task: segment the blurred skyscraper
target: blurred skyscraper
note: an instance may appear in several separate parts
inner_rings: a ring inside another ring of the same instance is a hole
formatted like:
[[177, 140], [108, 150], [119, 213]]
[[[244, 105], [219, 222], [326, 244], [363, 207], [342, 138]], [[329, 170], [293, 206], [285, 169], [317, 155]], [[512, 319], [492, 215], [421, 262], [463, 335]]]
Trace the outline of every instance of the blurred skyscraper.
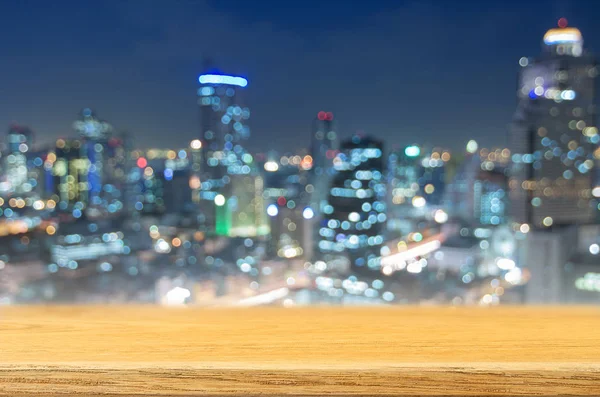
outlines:
[[336, 126], [332, 112], [320, 111], [314, 121], [310, 145], [310, 153], [313, 163], [310, 172], [310, 183], [313, 187], [311, 203], [312, 208], [320, 214], [327, 199], [327, 192], [330, 185], [332, 176], [334, 172], [333, 167], [333, 160], [335, 156], [338, 145]]
[[328, 195], [328, 201], [323, 210], [324, 216], [321, 222], [319, 233], [320, 237], [319, 248], [323, 260], [333, 267], [342, 269], [346, 267], [378, 269], [380, 264], [380, 250], [384, 242], [385, 225], [387, 220], [386, 212], [386, 182], [384, 176], [383, 143], [372, 138], [355, 135], [352, 139], [341, 143], [340, 152], [334, 160], [335, 174]]
[[[263, 182], [257, 171], [253, 156], [244, 148], [244, 142], [249, 138], [250, 130], [247, 121], [250, 116], [250, 109], [243, 107], [242, 92], [248, 83], [245, 78], [219, 74], [204, 74], [199, 77], [198, 101], [201, 115], [201, 132], [200, 143], [192, 142], [193, 147], [200, 148], [204, 162], [201, 167], [200, 186], [200, 207], [207, 232], [234, 237], [250, 237], [267, 233], [265, 210], [262, 200]], [[196, 179], [193, 175], [190, 181], [193, 189], [197, 184]]]
[[0, 193], [7, 193], [22, 194], [30, 192], [33, 187], [29, 180], [29, 174], [27, 164], [27, 154], [31, 149], [33, 138], [33, 132], [27, 127], [14, 124], [9, 127], [7, 138], [6, 150], [3, 157], [3, 167], [6, 181], [0, 183]]
[[592, 195], [597, 162], [600, 155], [598, 144], [600, 140], [596, 126], [596, 90], [598, 71], [595, 59], [584, 50], [582, 35], [578, 29], [567, 27], [566, 20], [560, 19], [558, 28], [551, 29], [544, 35], [543, 52], [538, 58], [521, 58], [518, 88], [518, 105], [511, 131], [511, 138], [513, 167], [509, 184], [513, 221], [536, 228], [591, 222], [597, 210]]
[[92, 205], [99, 206], [102, 202], [101, 196], [103, 184], [106, 182], [106, 164], [108, 155], [107, 151], [108, 143], [112, 129], [111, 125], [98, 119], [91, 109], [87, 108], [82, 110], [80, 119], [73, 123], [73, 127], [80, 135], [82, 139], [81, 152], [83, 157], [89, 162], [88, 166], [87, 183], [90, 201]]
[[59, 209], [64, 211], [71, 210], [75, 207], [75, 213], [81, 216], [81, 212], [87, 205], [89, 201], [88, 172], [89, 165], [87, 159], [81, 154], [82, 142], [77, 139], [61, 139], [57, 139], [54, 155], [49, 157], [56, 160], [52, 163], [52, 170], [54, 178], [53, 185], [55, 187], [58, 198], [58, 205]]
[[458, 218], [470, 224], [493, 225], [499, 225], [506, 222], [507, 210], [508, 206], [506, 168], [510, 154], [507, 149], [502, 150], [498, 149], [490, 153], [486, 148], [480, 151], [469, 154], [458, 168], [454, 177], [448, 185], [444, 194], [444, 206], [451, 216]]
[[392, 151], [388, 157], [388, 192], [389, 190], [388, 228], [401, 232], [407, 233], [413, 229], [410, 219], [414, 217], [416, 208], [413, 204], [413, 198], [417, 197], [420, 191], [419, 178], [422, 174], [421, 153], [421, 148], [416, 145], [410, 145]]

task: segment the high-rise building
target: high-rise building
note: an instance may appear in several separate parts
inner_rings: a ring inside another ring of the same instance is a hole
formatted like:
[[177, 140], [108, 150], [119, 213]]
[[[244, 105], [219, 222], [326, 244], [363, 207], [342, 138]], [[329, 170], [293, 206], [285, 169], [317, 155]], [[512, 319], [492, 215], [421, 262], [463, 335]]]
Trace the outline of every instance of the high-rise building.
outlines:
[[108, 155], [107, 151], [108, 143], [112, 129], [111, 125], [98, 119], [91, 109], [86, 108], [81, 111], [80, 119], [73, 123], [73, 127], [79, 134], [82, 139], [81, 154], [89, 163], [87, 181], [89, 196], [89, 201], [91, 205], [98, 206], [103, 203], [101, 198], [103, 183], [106, 183], [108, 169], [106, 166]]
[[15, 124], [9, 127], [7, 138], [6, 152], [4, 154], [4, 162], [3, 167], [6, 180], [0, 187], [0, 192], [8, 193], [21, 194], [30, 192], [33, 187], [29, 180], [29, 174], [27, 164], [27, 153], [31, 148], [33, 137], [32, 131], [27, 127]]
[[327, 199], [327, 191], [334, 173], [333, 166], [333, 162], [338, 146], [338, 142], [334, 117], [331, 112], [320, 111], [314, 121], [310, 145], [310, 155], [312, 158], [312, 167], [310, 171], [309, 183], [313, 186], [313, 191], [311, 201], [311, 206], [320, 215]]
[[444, 206], [451, 216], [458, 218], [471, 224], [498, 225], [505, 223], [508, 210], [506, 164], [509, 154], [507, 149], [502, 150], [498, 149], [490, 153], [487, 149], [483, 149], [479, 152], [468, 154], [458, 169], [446, 189], [443, 200]]
[[328, 193], [328, 201], [323, 210], [324, 216], [320, 223], [320, 234], [319, 249], [322, 259], [335, 267], [343, 268], [349, 265], [354, 268], [363, 268], [378, 269], [380, 265], [380, 250], [385, 240], [384, 236], [386, 220], [386, 185], [384, 176], [383, 143], [374, 139], [355, 135], [352, 139], [341, 143], [340, 152], [334, 160], [335, 175]]
[[389, 199], [388, 206], [388, 229], [406, 233], [413, 229], [410, 219], [414, 217], [416, 208], [413, 204], [413, 199], [420, 196], [420, 190], [419, 179], [422, 173], [421, 169], [422, 165], [421, 148], [416, 145], [411, 145], [391, 151], [388, 157], [388, 170], [387, 174], [388, 180]]
[[579, 29], [567, 27], [566, 20], [560, 19], [558, 28], [550, 29], [545, 35], [543, 41], [543, 53], [537, 58], [521, 58], [518, 85], [518, 105], [511, 130], [511, 138], [513, 166], [509, 183], [512, 219], [515, 223], [528, 224], [535, 228], [591, 222], [594, 218], [597, 204], [593, 202], [594, 176], [600, 152], [597, 147], [600, 140], [596, 126], [597, 77], [599, 70], [595, 60], [583, 47], [583, 38]]
[[267, 213], [270, 218], [270, 224], [271, 236], [269, 246], [269, 255], [275, 257], [282, 257], [289, 258], [302, 256], [306, 259], [310, 260], [316, 247], [313, 236], [319, 232], [315, 229], [316, 215], [310, 201], [314, 192], [313, 185], [309, 183], [312, 167], [312, 156], [305, 153], [285, 155], [280, 156], [276, 152], [271, 152], [263, 158], [264, 177], [265, 183], [264, 196], [268, 202]]
[[[194, 144], [202, 150], [203, 165], [200, 178], [200, 205], [207, 231], [215, 232], [221, 217], [230, 217], [224, 211], [230, 207], [221, 205], [222, 196], [226, 200], [232, 198], [232, 175], [247, 175], [252, 172], [253, 158], [244, 148], [243, 143], [250, 135], [250, 130], [247, 124], [250, 114], [250, 110], [243, 106], [242, 93], [248, 82], [245, 78], [241, 77], [218, 74], [204, 74], [199, 77], [198, 102], [200, 107], [201, 125], [200, 144]], [[193, 175], [190, 183], [196, 183]]]
[[59, 209], [65, 211], [74, 209], [76, 214], [81, 215], [81, 211], [86, 207], [89, 202], [89, 190], [88, 179], [89, 161], [82, 154], [81, 149], [83, 145], [81, 141], [76, 139], [63, 139], [61, 138], [57, 140], [54, 156], [52, 156], [55, 160], [52, 164], [52, 173], [54, 177], [53, 187], [54, 185], [58, 199], [58, 205]]
[[428, 206], [440, 206], [445, 188], [446, 181], [445, 172], [446, 171], [445, 167], [450, 155], [449, 152], [434, 148], [431, 153], [424, 155], [421, 161], [421, 173], [418, 180], [421, 192]]

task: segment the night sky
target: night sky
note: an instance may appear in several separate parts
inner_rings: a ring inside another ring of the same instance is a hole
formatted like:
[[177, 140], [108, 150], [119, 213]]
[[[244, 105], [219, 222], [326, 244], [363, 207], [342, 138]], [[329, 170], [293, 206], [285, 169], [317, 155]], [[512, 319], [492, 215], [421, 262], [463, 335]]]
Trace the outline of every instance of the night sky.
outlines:
[[508, 1], [267, 1], [215, 0], [63, 1], [19, 0], [0, 4], [0, 129], [14, 121], [31, 126], [41, 142], [50, 142], [59, 136], [74, 135], [70, 126], [81, 108], [90, 107], [119, 130], [130, 131], [137, 139], [137, 147], [182, 147], [198, 136], [197, 77], [202, 72], [203, 58], [208, 56], [222, 72], [242, 75], [249, 79], [245, 102], [252, 108], [250, 150], [290, 150], [308, 145], [312, 120], [320, 109], [334, 112], [340, 135], [346, 137], [359, 130], [380, 137], [390, 144], [425, 143], [457, 148], [473, 137], [485, 145], [505, 145], [507, 127], [515, 107], [516, 78], [519, 57], [539, 55], [543, 34], [563, 16], [582, 31], [586, 48], [600, 54], [600, 0]]

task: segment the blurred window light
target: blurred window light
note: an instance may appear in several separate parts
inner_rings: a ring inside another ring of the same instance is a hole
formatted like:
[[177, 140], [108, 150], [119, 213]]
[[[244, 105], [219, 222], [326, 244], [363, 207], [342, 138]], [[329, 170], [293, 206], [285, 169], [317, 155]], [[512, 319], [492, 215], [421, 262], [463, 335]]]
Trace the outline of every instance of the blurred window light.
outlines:
[[273, 217], [277, 216], [279, 211], [277, 205], [275, 204], [270, 204], [267, 208], [267, 214], [272, 217]]
[[470, 140], [467, 144], [466, 148], [467, 152], [468, 152], [472, 154], [476, 152], [478, 148], [478, 145], [476, 141], [474, 140]]
[[247, 87], [248, 81], [244, 78], [235, 76], [223, 75], [207, 74], [199, 76], [199, 82], [202, 84], [221, 84], [238, 86], [243, 87]]
[[514, 269], [516, 265], [514, 261], [508, 258], [499, 258], [496, 263], [499, 268], [503, 270], [510, 270]]
[[215, 196], [214, 201], [215, 205], [219, 206], [223, 206], [224, 205], [226, 200], [224, 196], [221, 194], [219, 194]]
[[190, 290], [182, 287], [175, 287], [166, 293], [164, 303], [168, 305], [181, 305], [185, 304], [186, 300], [191, 296]]
[[304, 219], [312, 219], [314, 216], [314, 212], [312, 208], [308, 207], [306, 207], [303, 211], [303, 215]]
[[420, 155], [420, 149], [418, 146], [414, 145], [413, 145], [405, 148], [405, 155], [409, 157], [416, 157]]

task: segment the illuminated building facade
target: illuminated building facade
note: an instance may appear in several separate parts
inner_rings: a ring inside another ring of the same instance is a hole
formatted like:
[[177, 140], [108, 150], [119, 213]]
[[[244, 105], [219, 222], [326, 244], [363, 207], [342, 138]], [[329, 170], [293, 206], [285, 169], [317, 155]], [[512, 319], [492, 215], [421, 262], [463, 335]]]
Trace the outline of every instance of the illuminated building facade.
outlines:
[[389, 208], [388, 213], [388, 227], [392, 230], [404, 230], [408, 232], [411, 228], [410, 223], [407, 219], [413, 215], [415, 207], [411, 204], [414, 197], [418, 197], [420, 193], [419, 177], [421, 174], [421, 148], [416, 145], [410, 145], [392, 151], [388, 157], [388, 183], [389, 197], [388, 204]]
[[455, 217], [474, 225], [500, 225], [506, 222], [509, 208], [507, 188], [507, 168], [509, 153], [507, 149], [502, 150], [498, 149], [491, 152], [483, 148], [479, 153], [474, 153], [467, 156], [448, 185], [444, 193], [443, 204], [451, 216]]
[[436, 149], [434, 149], [431, 153], [424, 156], [421, 161], [422, 166], [420, 175], [418, 181], [422, 194], [428, 205], [439, 206], [441, 202], [445, 188], [446, 182], [445, 172], [446, 170], [446, 162], [449, 160], [450, 156], [449, 152]]
[[596, 126], [596, 89], [599, 71], [594, 58], [584, 50], [582, 35], [578, 29], [566, 27], [566, 20], [560, 19], [559, 28], [551, 29], [544, 35], [543, 54], [535, 59], [521, 58], [518, 88], [518, 105], [511, 130], [511, 138], [513, 166], [509, 183], [512, 219], [516, 222], [538, 228], [591, 222], [594, 218], [597, 204], [593, 201], [594, 175], [600, 152], [597, 147], [600, 140]]
[[311, 221], [315, 214], [311, 207], [296, 206], [294, 200], [286, 200], [282, 196], [273, 203], [269, 204], [267, 208], [267, 213], [271, 220], [271, 228], [272, 236], [270, 250], [270, 255], [274, 257], [290, 259], [310, 255], [312, 252], [305, 252], [305, 249], [312, 250], [312, 232], [313, 224]]
[[218, 205], [217, 230], [218, 234], [233, 237], [253, 237], [266, 235], [270, 232], [263, 195], [264, 189], [264, 181], [261, 175], [232, 175], [231, 192], [231, 197], [225, 199], [224, 205], [219, 206], [218, 200], [214, 202]]
[[333, 162], [338, 146], [338, 142], [335, 123], [333, 114], [329, 112], [320, 111], [315, 119], [313, 123], [313, 129], [311, 137], [310, 155], [312, 158], [312, 168], [310, 171], [310, 178], [309, 182], [313, 187], [311, 206], [320, 214], [327, 199], [327, 191], [334, 173], [333, 166]]
[[189, 186], [191, 190], [192, 197], [191, 198], [192, 202], [199, 204], [200, 202], [201, 178], [201, 172], [203, 168], [202, 161], [202, 142], [199, 138], [191, 141], [190, 146], [190, 159], [191, 173], [189, 182]]
[[268, 202], [267, 213], [270, 219], [271, 236], [269, 254], [274, 257], [291, 258], [302, 256], [309, 260], [313, 255], [315, 242], [313, 236], [319, 231], [314, 228], [317, 215], [311, 204], [311, 200], [314, 186], [310, 182], [312, 167], [312, 156], [302, 152], [298, 154], [287, 154], [280, 157], [276, 152], [270, 152], [264, 159], [262, 166], [264, 170], [265, 186], [264, 196]]
[[321, 259], [335, 267], [343, 268], [348, 265], [354, 268], [363, 268], [378, 269], [380, 265], [380, 250], [384, 242], [384, 234], [387, 217], [386, 212], [386, 183], [384, 176], [383, 143], [372, 138], [355, 135], [352, 139], [341, 144], [340, 152], [334, 160], [335, 175], [329, 190], [328, 202], [324, 207], [324, 216], [320, 223], [319, 236], [320, 234], [319, 248]]
[[102, 202], [101, 196], [103, 185], [106, 181], [106, 175], [107, 171], [105, 168], [107, 162], [108, 156], [107, 150], [108, 142], [112, 129], [111, 125], [98, 119], [89, 108], [82, 109], [80, 120], [74, 122], [73, 127], [79, 134], [82, 140], [81, 151], [82, 157], [86, 159], [89, 163], [87, 178], [87, 185], [89, 196], [89, 203], [95, 206], [99, 206]]
[[54, 155], [50, 157], [56, 159], [52, 164], [52, 173], [54, 177], [54, 182], [55, 192], [59, 199], [58, 208], [64, 211], [69, 210], [75, 207], [77, 217], [81, 216], [81, 211], [87, 206], [89, 198], [88, 172], [89, 166], [89, 160], [82, 156], [81, 150], [82, 146], [82, 141], [75, 139], [57, 139]]
[[6, 153], [4, 153], [3, 164], [5, 177], [5, 181], [0, 181], [0, 193], [25, 194], [31, 192], [36, 183], [35, 178], [31, 181], [27, 161], [28, 153], [31, 149], [33, 138], [33, 132], [27, 127], [14, 124], [10, 126], [7, 135]]
[[129, 178], [135, 183], [134, 192], [136, 199], [134, 206], [136, 210], [146, 214], [154, 214], [187, 212], [191, 211], [192, 190], [190, 184], [190, 167], [189, 154], [187, 150], [150, 149], [144, 152], [140, 151], [134, 151], [135, 165]]
[[[217, 231], [217, 223], [226, 223], [231, 214], [224, 212], [230, 207], [217, 204], [223, 197], [227, 200], [233, 197], [232, 181], [233, 175], [248, 175], [252, 172], [253, 164], [253, 157], [243, 148], [243, 142], [250, 136], [250, 130], [247, 124], [250, 114], [250, 110], [242, 105], [241, 93], [248, 83], [245, 78], [218, 74], [204, 74], [199, 77], [198, 102], [200, 107], [201, 123], [201, 133], [199, 146], [203, 160], [203, 168], [199, 177], [200, 183], [200, 206], [203, 213], [205, 226], [208, 232], [221, 232], [226, 229], [222, 227]], [[190, 183], [196, 185], [196, 179], [192, 177]]]

